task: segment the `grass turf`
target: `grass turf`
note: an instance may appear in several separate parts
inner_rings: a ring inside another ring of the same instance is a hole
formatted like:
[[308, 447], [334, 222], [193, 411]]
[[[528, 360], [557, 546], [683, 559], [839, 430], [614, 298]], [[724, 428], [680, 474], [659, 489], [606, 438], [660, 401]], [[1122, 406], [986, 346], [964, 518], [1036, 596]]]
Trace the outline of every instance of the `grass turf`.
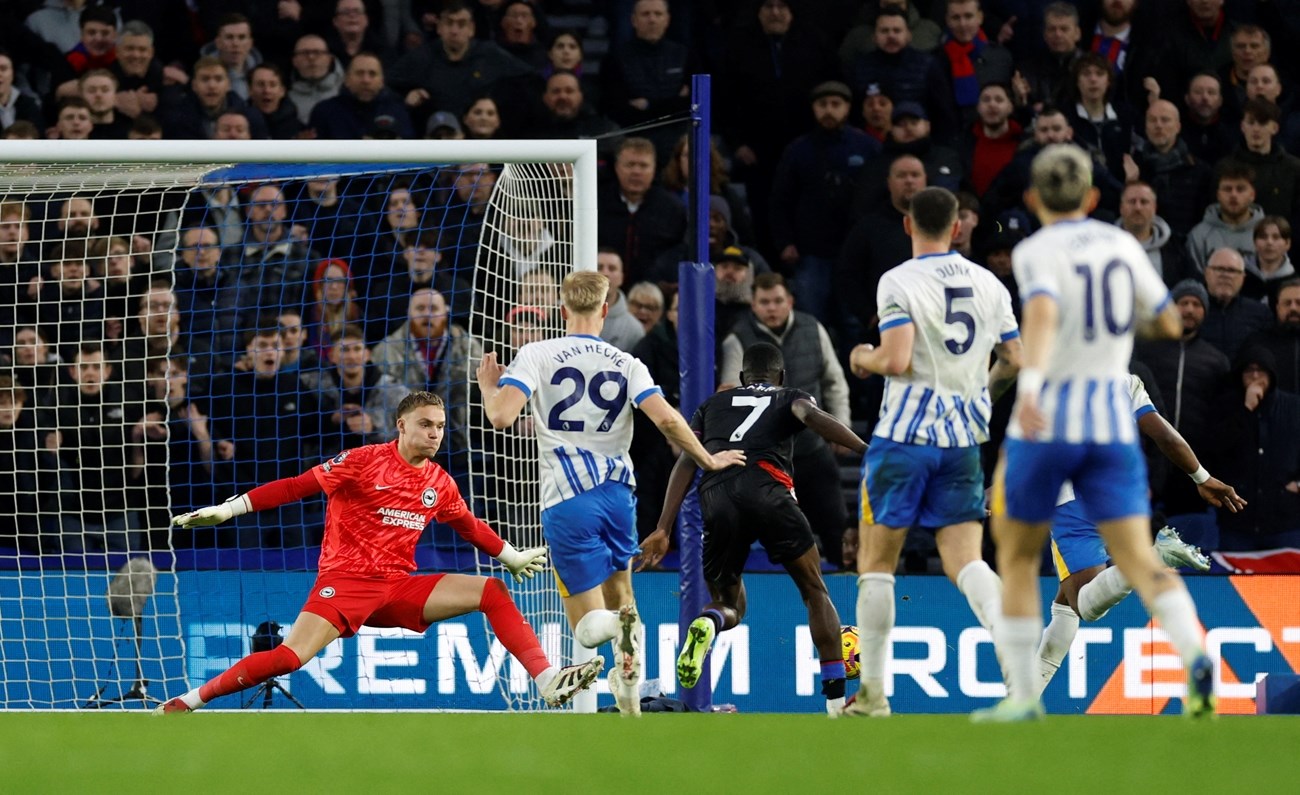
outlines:
[[1198, 724], [1172, 717], [1058, 716], [1037, 724], [973, 726], [964, 715], [895, 716], [887, 720], [830, 720], [818, 715], [647, 715], [637, 722], [612, 715], [524, 714], [210, 713], [152, 719], [141, 713], [96, 714], [0, 713], [0, 785], [7, 792], [234, 792], [391, 792], [488, 793], [678, 792], [682, 794], [814, 792], [824, 790], [908, 792], [1124, 792], [1281, 791], [1300, 779], [1300, 719], [1281, 717], [1236, 717]]

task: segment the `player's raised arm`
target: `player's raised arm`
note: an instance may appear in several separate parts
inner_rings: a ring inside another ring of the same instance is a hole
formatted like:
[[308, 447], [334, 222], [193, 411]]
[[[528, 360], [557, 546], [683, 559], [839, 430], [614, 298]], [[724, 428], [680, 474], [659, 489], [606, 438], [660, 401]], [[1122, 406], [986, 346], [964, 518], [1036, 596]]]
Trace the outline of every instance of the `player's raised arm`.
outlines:
[[525, 391], [510, 383], [504, 385], [500, 383], [506, 368], [497, 361], [496, 352], [484, 353], [477, 369], [477, 379], [482, 396], [485, 414], [493, 428], [500, 430], [511, 426], [517, 419], [528, 400], [528, 395]]
[[714, 455], [707, 451], [691, 430], [688, 423], [682, 415], [665, 400], [661, 394], [654, 394], [641, 401], [639, 407], [652, 421], [664, 436], [679, 447], [697, 464], [703, 469], [711, 471], [722, 469], [731, 466], [744, 464], [746, 459], [744, 452], [737, 450], [726, 450]]
[[828, 441], [849, 449], [859, 456], [867, 450], [867, 443], [836, 417], [820, 409], [809, 398], [800, 398], [791, 404], [791, 412], [806, 426]]
[[183, 528], [214, 526], [246, 513], [269, 509], [321, 493], [324, 489], [311, 470], [294, 477], [281, 479], [255, 488], [245, 494], [233, 496], [220, 504], [203, 508], [173, 517], [172, 523]]
[[1246, 506], [1247, 502], [1236, 493], [1233, 487], [1213, 477], [1205, 470], [1192, 449], [1181, 434], [1157, 412], [1149, 411], [1138, 418], [1138, 429], [1157, 444], [1163, 455], [1195, 482], [1200, 496], [1211, 505], [1237, 512]]

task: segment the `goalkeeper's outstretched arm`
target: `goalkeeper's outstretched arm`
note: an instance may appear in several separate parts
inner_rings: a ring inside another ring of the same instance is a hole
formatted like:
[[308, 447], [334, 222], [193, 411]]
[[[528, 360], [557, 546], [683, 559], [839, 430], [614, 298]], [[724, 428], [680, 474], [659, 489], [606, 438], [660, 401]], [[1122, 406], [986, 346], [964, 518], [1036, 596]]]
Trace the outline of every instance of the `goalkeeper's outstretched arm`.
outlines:
[[196, 527], [217, 525], [244, 514], [276, 507], [321, 493], [324, 489], [310, 470], [295, 477], [281, 479], [255, 488], [245, 494], [237, 495], [218, 505], [203, 508], [173, 517], [172, 523], [184, 527]]

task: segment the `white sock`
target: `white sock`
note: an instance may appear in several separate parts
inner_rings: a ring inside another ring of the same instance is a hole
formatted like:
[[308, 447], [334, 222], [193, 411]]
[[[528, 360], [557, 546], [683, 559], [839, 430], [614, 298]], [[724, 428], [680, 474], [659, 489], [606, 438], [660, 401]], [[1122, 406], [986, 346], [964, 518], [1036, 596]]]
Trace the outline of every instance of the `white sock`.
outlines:
[[1037, 693], [1041, 694], [1056, 673], [1069, 650], [1079, 626], [1079, 617], [1069, 606], [1053, 602], [1051, 606], [1051, 621], [1044, 630], [1038, 650], [1038, 663], [1039, 679]]
[[1036, 692], [1037, 667], [1035, 651], [1040, 641], [1043, 629], [1043, 622], [1040, 616], [1022, 617], [1005, 615], [995, 622], [993, 630], [995, 645], [1001, 652], [1010, 698], [1015, 701], [1037, 701]]
[[560, 669], [553, 665], [547, 668], [536, 676], [534, 680], [538, 688], [539, 692], [545, 689], [559, 673]]
[[195, 688], [180, 696], [181, 700], [191, 709], [198, 709], [204, 707], [206, 702], [202, 701], [199, 695], [199, 688]]
[[1086, 621], [1096, 621], [1104, 617], [1107, 612], [1130, 594], [1133, 588], [1117, 566], [1110, 566], [1079, 590], [1078, 596], [1079, 616]]
[[1183, 588], [1174, 588], [1159, 594], [1153, 601], [1150, 612], [1168, 635], [1172, 644], [1178, 652], [1184, 664], [1189, 665], [1197, 658], [1205, 653], [1204, 640], [1196, 609], [1189, 593]]
[[863, 681], [879, 685], [884, 679], [886, 656], [889, 645], [889, 635], [895, 623], [895, 602], [894, 589], [895, 579], [892, 574], [876, 573], [865, 573], [858, 578], [858, 595], [856, 607], [856, 618], [859, 635], [860, 657]]
[[968, 564], [957, 574], [956, 583], [959, 590], [965, 595], [976, 618], [983, 627], [991, 631], [992, 621], [1001, 615], [1001, 581], [984, 560], [978, 560]]
[[574, 629], [574, 637], [584, 647], [593, 649], [615, 638], [619, 631], [619, 620], [617, 611], [605, 609], [597, 609], [589, 612], [582, 617]]

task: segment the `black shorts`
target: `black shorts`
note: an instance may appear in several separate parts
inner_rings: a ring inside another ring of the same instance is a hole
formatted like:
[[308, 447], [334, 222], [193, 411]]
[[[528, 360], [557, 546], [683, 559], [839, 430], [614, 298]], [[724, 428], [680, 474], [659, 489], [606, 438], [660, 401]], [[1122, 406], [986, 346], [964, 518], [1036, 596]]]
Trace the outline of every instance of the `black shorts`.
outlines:
[[730, 586], [739, 580], [754, 540], [761, 542], [772, 564], [783, 564], [797, 559], [815, 544], [810, 524], [798, 506], [790, 490], [762, 469], [754, 468], [715, 485], [701, 493], [701, 507], [704, 525], [703, 564], [706, 581], [717, 586]]

